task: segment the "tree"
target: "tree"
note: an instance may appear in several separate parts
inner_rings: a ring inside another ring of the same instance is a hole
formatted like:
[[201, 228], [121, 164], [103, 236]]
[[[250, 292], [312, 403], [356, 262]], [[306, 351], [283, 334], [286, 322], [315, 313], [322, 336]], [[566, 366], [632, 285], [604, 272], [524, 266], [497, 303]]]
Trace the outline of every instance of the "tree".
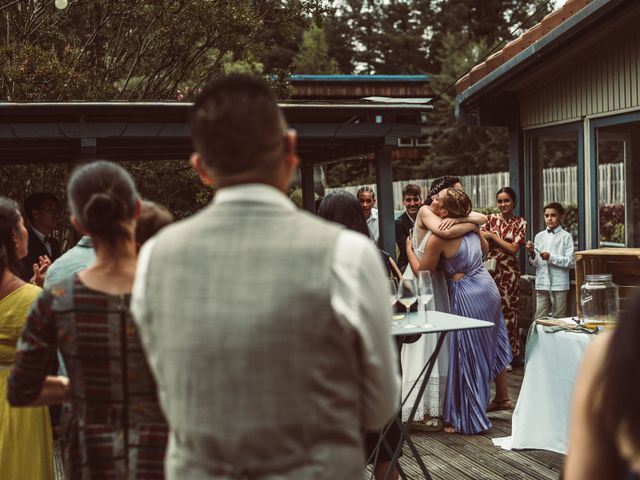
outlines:
[[94, 0], [90, 2], [77, 0], [64, 11], [54, 10], [49, 2], [21, 2], [3, 11], [7, 19], [7, 28], [0, 31], [0, 94], [5, 100], [16, 101], [54, 100], [175, 100], [178, 91], [192, 95], [211, 79], [223, 72], [225, 63], [240, 61], [262, 63], [265, 75], [288, 70], [295, 52], [288, 57], [276, 61], [266, 53], [277, 35], [282, 44], [295, 44], [321, 5], [317, 0], [239, 0], [231, 2], [213, 2], [206, 0], [160, 0], [153, 2], [141, 0]]
[[[342, 72], [383, 73], [405, 74], [414, 73], [432, 74], [433, 93], [438, 97], [434, 103], [434, 110], [429, 116], [427, 139], [430, 146], [423, 158], [412, 160], [394, 160], [394, 174], [397, 179], [429, 177], [450, 173], [467, 174], [508, 169], [506, 129], [497, 128], [481, 128], [459, 123], [454, 116], [454, 82], [474, 65], [485, 58], [491, 50], [532, 26], [551, 10], [553, 3], [540, 0], [345, 0], [327, 21], [326, 26], [330, 54], [336, 58]], [[327, 166], [327, 179], [339, 183], [347, 183], [354, 177], [368, 183], [373, 181], [373, 176], [364, 174], [366, 161]], [[347, 53], [345, 45], [351, 45], [351, 51]]]
[[304, 33], [301, 47], [294, 59], [294, 72], [300, 74], [338, 74], [338, 68], [336, 60], [330, 57], [328, 51], [328, 46], [324, 31], [318, 25], [314, 25]]

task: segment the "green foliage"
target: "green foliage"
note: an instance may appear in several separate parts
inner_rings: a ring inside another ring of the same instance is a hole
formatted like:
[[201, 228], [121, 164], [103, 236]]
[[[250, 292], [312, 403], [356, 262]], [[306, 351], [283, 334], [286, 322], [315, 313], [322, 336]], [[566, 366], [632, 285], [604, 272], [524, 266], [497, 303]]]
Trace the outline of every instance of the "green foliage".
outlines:
[[294, 59], [294, 72], [300, 74], [338, 74], [338, 68], [336, 60], [330, 57], [328, 51], [328, 46], [324, 31], [315, 24], [309, 30], [304, 33], [301, 47]]
[[[189, 98], [211, 79], [227, 69], [249, 71], [269, 75], [289, 69], [302, 33], [309, 25], [312, 17], [322, 10], [322, 4], [316, 0], [239, 0], [231, 2], [215, 2], [208, 0], [160, 0], [152, 2], [141, 0], [93, 0], [71, 2], [66, 10], [58, 11], [48, 2], [25, 2], [4, 9], [6, 28], [0, 29], [0, 97], [8, 101], [63, 100], [169, 100]], [[289, 53], [276, 59], [272, 56], [271, 47], [276, 44], [293, 48]]]

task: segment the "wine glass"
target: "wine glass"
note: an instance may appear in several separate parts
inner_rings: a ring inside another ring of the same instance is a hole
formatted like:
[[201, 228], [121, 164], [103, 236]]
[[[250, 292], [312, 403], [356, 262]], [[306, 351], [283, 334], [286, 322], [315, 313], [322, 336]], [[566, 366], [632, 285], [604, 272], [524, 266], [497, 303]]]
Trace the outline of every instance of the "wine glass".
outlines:
[[[398, 286], [398, 301], [405, 306], [406, 312], [405, 318], [408, 320], [409, 311], [410, 307], [417, 299], [417, 287], [416, 283], [414, 279], [402, 279]], [[404, 328], [414, 328], [416, 327], [409, 322], [404, 325]]]
[[428, 270], [422, 270], [418, 272], [418, 289], [420, 302], [424, 313], [425, 325], [427, 324], [427, 315], [428, 305], [434, 297], [433, 285], [430, 273]]
[[[389, 278], [389, 284], [390, 294], [389, 299], [392, 308], [397, 303], [398, 299], [398, 288], [397, 281], [393, 278]], [[400, 322], [392, 319], [391, 326], [398, 326]]]

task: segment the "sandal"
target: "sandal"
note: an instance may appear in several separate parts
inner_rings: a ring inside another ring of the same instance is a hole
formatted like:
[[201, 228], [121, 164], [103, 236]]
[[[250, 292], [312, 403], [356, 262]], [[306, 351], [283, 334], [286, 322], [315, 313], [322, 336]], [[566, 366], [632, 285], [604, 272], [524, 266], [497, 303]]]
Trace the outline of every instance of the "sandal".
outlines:
[[431, 417], [422, 421], [418, 421], [412, 422], [410, 426], [411, 430], [418, 431], [434, 432], [443, 430], [444, 426], [444, 423], [441, 418], [437, 417]]
[[504, 401], [500, 401], [493, 399], [489, 404], [487, 408], [487, 412], [509, 410], [513, 409], [513, 405], [511, 399], [502, 400]]

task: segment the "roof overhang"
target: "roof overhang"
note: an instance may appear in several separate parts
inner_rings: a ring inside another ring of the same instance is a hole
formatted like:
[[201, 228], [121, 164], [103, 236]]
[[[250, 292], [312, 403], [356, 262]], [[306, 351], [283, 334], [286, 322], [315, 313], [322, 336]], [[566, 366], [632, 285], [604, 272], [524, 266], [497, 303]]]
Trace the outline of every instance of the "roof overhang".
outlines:
[[[188, 114], [191, 103], [177, 102], [137, 103], [117, 102], [71, 102], [67, 103], [0, 103], [0, 164], [39, 163], [65, 163], [91, 157], [121, 160], [187, 159], [192, 151]], [[299, 150], [303, 163], [322, 163], [371, 153], [381, 148], [398, 146], [397, 138], [419, 138], [422, 134], [427, 112], [431, 111], [430, 99], [415, 101], [386, 99], [382, 101], [365, 100], [346, 102], [285, 102], [279, 103], [290, 126], [297, 130]]]
[[[514, 105], [513, 96], [519, 91], [536, 82], [549, 77], [554, 71], [563, 68], [579, 55], [583, 55], [623, 25], [635, 20], [640, 12], [640, 2], [633, 0], [594, 0], [543, 37], [460, 93], [456, 98], [456, 117], [464, 121], [470, 113], [483, 104], [491, 104], [497, 108], [502, 101], [508, 105]], [[487, 121], [478, 120], [481, 125], [502, 124], [489, 114]]]

